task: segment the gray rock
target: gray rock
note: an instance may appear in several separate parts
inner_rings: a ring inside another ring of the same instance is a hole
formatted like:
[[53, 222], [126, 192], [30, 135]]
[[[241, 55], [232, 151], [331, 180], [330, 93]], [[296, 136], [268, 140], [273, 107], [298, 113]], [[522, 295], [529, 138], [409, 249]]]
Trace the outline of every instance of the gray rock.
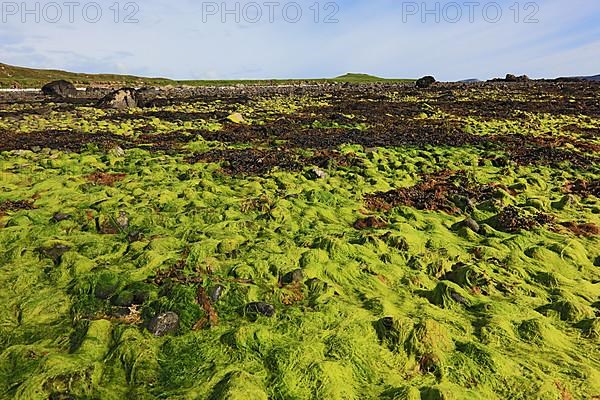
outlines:
[[163, 336], [174, 332], [178, 329], [179, 325], [179, 318], [177, 314], [173, 312], [167, 312], [156, 316], [152, 319], [148, 325], [148, 329], [153, 335], [158, 336]]
[[474, 232], [477, 233], [480, 231], [480, 227], [478, 223], [474, 220], [472, 218], [468, 218], [463, 222], [464, 226], [465, 226], [470, 229]]
[[138, 107], [138, 102], [137, 93], [135, 89], [129, 88], [123, 88], [112, 92], [107, 95], [99, 101], [98, 106], [105, 108], [122, 109], [133, 108]]
[[57, 213], [52, 217], [52, 221], [56, 223], [67, 220], [71, 219], [72, 217], [71, 215], [63, 213]]
[[77, 95], [77, 90], [75, 86], [71, 83], [67, 81], [63, 80], [57, 80], [59, 81], [54, 81], [47, 84], [42, 87], [42, 91], [45, 95], [63, 98], [71, 97]]

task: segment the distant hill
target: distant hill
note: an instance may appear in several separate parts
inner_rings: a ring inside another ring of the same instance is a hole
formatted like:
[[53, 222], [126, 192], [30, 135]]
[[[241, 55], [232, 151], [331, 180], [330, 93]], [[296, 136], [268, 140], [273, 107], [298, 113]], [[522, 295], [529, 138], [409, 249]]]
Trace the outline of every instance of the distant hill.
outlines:
[[600, 81], [600, 75], [594, 75], [596, 76], [592, 76], [582, 77], [582, 79], [589, 81]]
[[215, 85], [250, 84], [289, 84], [307, 82], [338, 82], [361, 83], [383, 82], [400, 83], [414, 81], [409, 79], [387, 79], [365, 74], [350, 73], [335, 78], [313, 79], [251, 80], [174, 80], [163, 78], [150, 78], [127, 75], [109, 74], [94, 74], [78, 73], [56, 70], [36, 69], [9, 65], [0, 63], [0, 88], [40, 88], [45, 84], [51, 81], [63, 79], [71, 82], [78, 86], [132, 86], [136, 87], [147, 86], [186, 85], [194, 86]]
[[459, 83], [473, 83], [482, 82], [481, 80], [474, 78], [470, 79], [460, 80]]
[[413, 82], [416, 80], [412, 79], [395, 79], [383, 78], [367, 74], [359, 73], [349, 73], [333, 78], [334, 81], [342, 82], [355, 83], [362, 83], [385, 82], [396, 82], [400, 83]]
[[90, 85], [94, 84], [101, 85], [131, 85], [135, 86], [150, 85], [164, 85], [174, 83], [174, 81], [162, 78], [145, 78], [127, 75], [105, 74], [95, 74], [75, 73], [58, 70], [53, 70], [37, 69], [7, 65], [0, 63], [0, 87], [18, 87], [35, 88], [43, 86], [44, 84], [54, 80], [64, 79], [72, 82], [77, 85]]

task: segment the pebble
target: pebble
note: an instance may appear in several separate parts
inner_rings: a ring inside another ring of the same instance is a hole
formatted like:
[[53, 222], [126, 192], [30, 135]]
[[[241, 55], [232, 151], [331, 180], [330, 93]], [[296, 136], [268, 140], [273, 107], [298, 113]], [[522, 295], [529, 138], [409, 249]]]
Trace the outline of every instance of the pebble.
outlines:
[[53, 221], [57, 223], [63, 221], [71, 219], [72, 217], [71, 215], [63, 213], [56, 213], [52, 218]]
[[221, 285], [216, 285], [212, 287], [211, 287], [208, 292], [209, 297], [212, 303], [216, 303], [221, 297], [225, 288]]

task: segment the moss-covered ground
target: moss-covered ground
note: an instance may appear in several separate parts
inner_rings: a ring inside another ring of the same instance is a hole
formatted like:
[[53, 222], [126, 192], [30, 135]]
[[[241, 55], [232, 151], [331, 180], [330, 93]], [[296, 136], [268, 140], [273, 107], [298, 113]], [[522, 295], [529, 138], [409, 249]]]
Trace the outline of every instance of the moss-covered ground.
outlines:
[[[420, 91], [407, 86], [337, 87], [286, 95], [258, 91], [250, 95], [227, 91], [217, 98], [199, 96], [126, 111], [97, 109], [93, 101], [69, 103], [32, 98], [0, 103], [0, 399], [9, 399], [467, 399], [600, 399], [600, 106], [600, 86], [592, 84], [508, 85], [442, 86]], [[161, 336], [152, 326], [156, 316], [173, 311], [180, 319], [176, 329]]]

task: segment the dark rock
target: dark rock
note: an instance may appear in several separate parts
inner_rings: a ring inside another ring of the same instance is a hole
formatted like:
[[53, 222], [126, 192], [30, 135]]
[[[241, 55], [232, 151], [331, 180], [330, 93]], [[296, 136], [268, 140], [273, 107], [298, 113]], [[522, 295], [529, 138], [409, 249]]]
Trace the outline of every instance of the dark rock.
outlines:
[[451, 295], [452, 299], [456, 301], [461, 304], [466, 304], [467, 302], [467, 301], [464, 297], [459, 294], [455, 292], [452, 292]]
[[528, 76], [527, 75], [517, 76], [516, 76], [512, 74], [507, 74], [505, 78], [505, 82], [527, 82], [530, 80]]
[[216, 303], [221, 297], [225, 288], [224, 286], [220, 285], [215, 285], [210, 288], [208, 292], [209, 298], [210, 298], [212, 303]]
[[259, 314], [268, 317], [273, 317], [275, 314], [275, 308], [271, 305], [264, 302], [254, 302], [246, 305], [245, 310], [246, 313], [252, 315], [257, 315]]
[[138, 103], [137, 94], [136, 90], [131, 88], [123, 88], [112, 92], [107, 95], [99, 101], [98, 106], [103, 108], [124, 109], [138, 107]]
[[178, 329], [179, 325], [179, 317], [176, 313], [172, 312], [167, 312], [156, 316], [149, 322], [148, 327], [149, 331], [156, 336], [163, 336], [174, 332]]
[[47, 84], [42, 87], [42, 91], [45, 95], [63, 98], [71, 97], [76, 95], [77, 91], [76, 87], [71, 83], [67, 81], [63, 80], [57, 80], [59, 81], [54, 81]]
[[290, 272], [286, 274], [285, 274], [281, 280], [282, 284], [286, 285], [301, 282], [304, 278], [304, 274], [302, 269], [297, 269], [295, 270]]
[[464, 226], [465, 226], [470, 229], [474, 232], [477, 233], [480, 231], [480, 227], [478, 223], [474, 220], [472, 218], [468, 218], [464, 221], [463, 222]]
[[431, 87], [436, 81], [436, 79], [432, 76], [426, 76], [417, 80], [415, 84], [417, 88], [422, 89]]
[[52, 217], [52, 221], [56, 223], [67, 220], [71, 219], [72, 217], [71, 215], [63, 213], [57, 213]]

